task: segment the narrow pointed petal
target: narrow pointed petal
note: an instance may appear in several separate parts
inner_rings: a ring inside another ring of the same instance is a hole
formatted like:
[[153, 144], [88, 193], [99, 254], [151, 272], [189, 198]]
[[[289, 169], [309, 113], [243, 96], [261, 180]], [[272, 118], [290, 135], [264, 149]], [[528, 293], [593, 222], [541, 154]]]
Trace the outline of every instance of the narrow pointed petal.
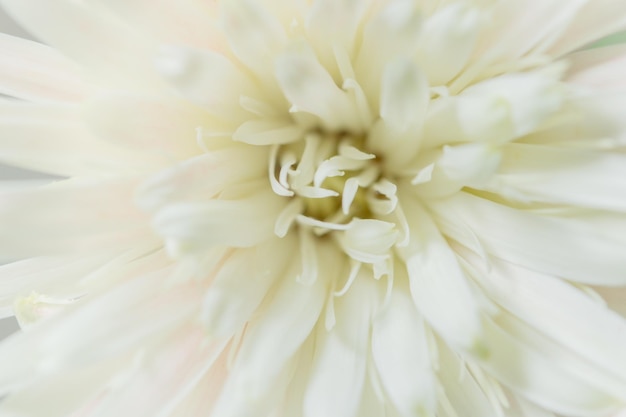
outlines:
[[534, 329], [523, 324], [502, 312], [495, 323], [489, 320], [485, 321], [485, 344], [496, 347], [488, 357], [483, 358], [479, 362], [483, 368], [500, 381], [535, 403], [556, 413], [576, 417], [596, 417], [610, 415], [617, 412], [624, 405], [623, 390], [619, 393], [611, 393], [596, 384], [594, 367], [570, 358], [562, 349], [554, 349], [552, 345], [536, 333]]
[[[129, 281], [91, 299], [89, 303], [81, 303], [43, 323], [34, 331], [14, 335], [0, 346], [0, 366], [3, 370], [0, 380], [0, 392], [6, 392], [35, 378], [67, 370], [80, 368], [128, 352], [147, 339], [171, 330], [197, 311], [199, 289], [195, 286], [182, 287], [168, 292], [164, 290], [164, 280], [168, 275], [169, 270], [161, 270]], [[110, 311], [111, 303], [116, 305], [115, 312]], [[70, 339], [75, 340], [71, 345], [66, 342]], [[75, 339], [75, 334], [80, 334], [81, 338]], [[107, 347], [95, 350], [95, 346]]]
[[337, 263], [337, 254], [327, 247], [319, 253], [321, 270], [318, 278], [309, 286], [296, 281], [301, 267], [301, 260], [296, 258], [277, 284], [276, 292], [259, 311], [257, 317], [250, 321], [244, 340], [238, 353], [237, 364], [234, 371], [237, 375], [238, 392], [249, 397], [253, 403], [262, 399], [273, 386], [270, 382], [280, 374], [290, 358], [294, 356], [308, 337], [319, 319], [326, 297], [328, 285], [339, 273], [331, 267]]
[[[148, 217], [132, 205], [132, 194], [136, 185], [136, 180], [123, 180], [103, 182], [69, 180], [31, 191], [16, 192], [10, 195], [0, 195], [0, 216], [3, 226], [3, 233], [0, 237], [1, 252], [19, 258], [25, 256], [76, 253], [118, 248], [122, 245], [136, 245], [153, 240], [153, 235], [150, 231]], [[34, 207], [45, 207], [34, 215], [25, 216], [24, 212], [31, 212]]]
[[275, 284], [284, 274], [289, 262], [289, 247], [293, 245], [295, 236], [281, 239], [276, 238], [252, 248], [239, 249], [222, 261], [223, 265], [217, 270], [209, 288], [204, 296], [202, 313], [200, 317], [208, 333], [213, 337], [231, 337], [247, 323]]
[[113, 171], [119, 174], [126, 174], [149, 171], [163, 166], [164, 158], [161, 156], [156, 159], [148, 157], [137, 158], [138, 154], [112, 144], [102, 141], [92, 135], [80, 118], [78, 108], [72, 105], [35, 104], [5, 100], [0, 102], [0, 160], [6, 163], [42, 172], [63, 176], [102, 174]]
[[234, 200], [214, 200], [206, 202], [185, 202], [177, 203], [166, 206], [155, 215], [153, 223], [158, 233], [165, 238], [173, 254], [182, 254], [206, 249], [218, 245], [223, 245], [239, 247], [250, 247], [260, 243], [274, 236], [274, 224], [281, 211], [287, 203], [269, 189], [262, 189], [243, 198]]
[[236, 1], [229, 0], [220, 2], [220, 23], [230, 45], [232, 51], [243, 64], [263, 75], [272, 74], [272, 62], [266, 58], [276, 56], [286, 42], [286, 33], [279, 20], [273, 15], [259, 2], [248, 0]]
[[[160, 82], [150, 65], [150, 58], [154, 49], [149, 40], [142, 38], [140, 33], [122, 22], [113, 14], [100, 5], [92, 2], [78, 2], [70, 0], [49, 1], [45, 0], [2, 0], [0, 3], [9, 14], [32, 34], [47, 44], [59, 49], [62, 53], [101, 76], [104, 80], [133, 89], [159, 86]], [[79, 32], [83, 36], [75, 36]]]
[[45, 45], [4, 34], [0, 34], [0, 54], [3, 58], [0, 62], [0, 93], [22, 99], [38, 102], [75, 102], [89, 94], [90, 88], [81, 81], [80, 69], [76, 65], [53, 49]]
[[240, 123], [249, 118], [250, 114], [243, 109], [240, 104], [240, 97], [257, 97], [261, 95], [251, 79], [241, 68], [226, 57], [214, 51], [181, 47], [172, 45], [163, 45], [155, 56], [155, 65], [160, 74], [182, 95], [193, 103], [205, 108], [212, 114], [228, 121]]
[[626, 29], [626, 4], [619, 0], [587, 0], [585, 5], [581, 8], [567, 29], [556, 43], [550, 48], [550, 52], [556, 56], [560, 56], [564, 54], [575, 50], [609, 35], [619, 32]]
[[444, 343], [436, 343], [436, 345], [439, 357], [437, 375], [443, 391], [439, 393], [440, 408], [439, 412], [447, 417], [459, 416], [468, 417], [481, 417], [492, 415], [493, 411], [493, 406], [480, 386], [466, 368], [466, 364], [463, 360], [457, 353]]
[[[401, 416], [409, 417], [417, 415], [434, 416], [437, 402], [435, 379], [423, 321], [416, 309], [408, 289], [400, 285], [395, 288], [388, 305], [373, 321], [372, 336], [372, 355], [383, 386], [388, 397]], [[396, 281], [400, 278], [396, 272]]]
[[621, 317], [577, 288], [557, 278], [533, 272], [527, 269], [502, 261], [493, 261], [489, 272], [481, 271], [477, 278], [485, 285], [491, 299], [533, 328], [543, 336], [555, 343], [572, 357], [572, 362], [591, 363], [595, 370], [588, 373], [589, 379], [593, 378], [596, 385], [616, 394], [626, 392], [626, 361], [623, 352], [626, 342], [626, 321]]
[[203, 154], [180, 163], [169, 169], [160, 171], [139, 186], [136, 195], [136, 201], [143, 210], [154, 211], [170, 203], [190, 201], [206, 201], [229, 186], [262, 178], [267, 172], [267, 154], [260, 149], [252, 148], [232, 147]]
[[626, 279], [623, 272], [623, 255], [626, 242], [623, 235], [624, 225], [618, 218], [612, 217], [613, 221], [608, 223], [582, 215], [578, 216], [547, 215], [514, 208], [463, 192], [440, 202], [428, 203], [434, 213], [434, 217], [446, 235], [468, 247], [477, 239], [488, 253], [507, 261], [521, 265], [532, 270], [579, 282], [601, 285], [623, 285]]
[[201, 0], [183, 0], [172, 3], [166, 0], [94, 0], [109, 8], [123, 20], [132, 26], [140, 28], [162, 42], [167, 43], [174, 43], [206, 48], [219, 48], [223, 42], [215, 24], [215, 7], [212, 2], [205, 2]]
[[410, 235], [410, 242], [408, 246], [399, 250], [400, 255], [405, 262], [410, 282], [411, 291], [415, 304], [428, 323], [450, 344], [468, 350], [480, 349], [480, 337], [481, 331], [479, 306], [467, 282], [467, 277], [456, 260], [454, 253], [438, 230], [430, 215], [407, 190], [400, 195], [404, 211], [413, 215], [407, 218]]
[[424, 25], [417, 50], [417, 56], [423, 70], [427, 75], [430, 82], [433, 86], [444, 85], [454, 78], [467, 64], [475, 46], [481, 27], [481, 20], [485, 18], [480, 8], [460, 2], [453, 2], [443, 7], [427, 19]]
[[138, 417], [167, 417], [206, 374], [215, 363], [224, 350], [226, 341], [208, 342], [201, 326], [188, 324], [180, 326], [164, 343], [152, 345], [146, 354], [141, 358], [136, 370], [128, 375], [125, 384], [109, 388], [93, 417], [100, 417], [129, 414]]
[[586, 50], [569, 55], [571, 66], [568, 72], [568, 81], [574, 84], [601, 89], [613, 90], [616, 88], [624, 89], [626, 86], [623, 75], [626, 71], [626, 46], [620, 44], [617, 45]]
[[[17, 417], [26, 415], [34, 417], [66, 417], [80, 407], [96, 400], [101, 393], [103, 386], [125, 367], [130, 366], [131, 358], [125, 358], [106, 361], [79, 369], [67, 370], [59, 374], [43, 378], [24, 387], [19, 391], [4, 398], [0, 406], [0, 413], [7, 417]], [[33, 407], [33, 403], [37, 403], [38, 407]]]
[[189, 158], [202, 152], [196, 141], [197, 129], [205, 129], [218, 123], [204, 110], [176, 97], [159, 97], [124, 94], [109, 94], [99, 96], [83, 104], [82, 115], [88, 126], [98, 138], [135, 150], [140, 150], [145, 154], [153, 154], [169, 160]]
[[619, 153], [581, 149], [512, 143], [503, 148], [503, 159], [496, 175], [487, 189], [496, 192], [502, 189], [502, 194], [513, 192], [517, 195], [523, 196], [530, 202], [543, 202], [553, 204], [564, 204], [604, 210], [626, 211], [626, 183], [622, 180], [626, 175], [626, 157]]
[[318, 326], [318, 334], [315, 357], [304, 399], [304, 417], [326, 416], [331, 417], [355, 417], [361, 400], [365, 377], [368, 350], [367, 341], [369, 337], [374, 287], [369, 276], [364, 275], [357, 278], [352, 288], [343, 296], [335, 300], [337, 323], [333, 329], [328, 331], [322, 326]]

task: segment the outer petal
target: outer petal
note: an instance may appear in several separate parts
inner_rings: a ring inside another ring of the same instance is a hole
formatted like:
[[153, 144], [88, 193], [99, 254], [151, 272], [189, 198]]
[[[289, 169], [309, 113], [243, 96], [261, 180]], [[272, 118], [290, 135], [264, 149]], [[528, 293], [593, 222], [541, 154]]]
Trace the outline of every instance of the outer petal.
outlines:
[[321, 270], [319, 276], [311, 285], [302, 284], [296, 279], [301, 267], [301, 260], [296, 257], [288, 270], [278, 281], [276, 290], [259, 310], [257, 315], [248, 324], [245, 337], [237, 355], [237, 361], [230, 375], [225, 391], [226, 395], [220, 402], [223, 415], [246, 415], [252, 409], [261, 414], [261, 410], [270, 409], [271, 405], [267, 401], [284, 371], [289, 369], [291, 360], [298, 355], [302, 345], [309, 336], [318, 320], [326, 298], [328, 283], [333, 281], [338, 272], [335, 267], [338, 254], [331, 248], [327, 248], [319, 253]]
[[158, 232], [167, 239], [169, 247], [173, 254], [180, 254], [202, 250], [218, 245], [241, 247], [252, 247], [275, 236], [274, 231], [274, 224], [280, 212], [287, 202], [275, 194], [271, 190], [257, 184], [247, 185], [252, 190], [244, 197], [231, 200], [214, 200], [206, 202], [187, 202], [173, 204], [166, 206], [156, 214], [153, 223]]
[[623, 75], [626, 71], [626, 46], [622, 45], [615, 45], [606, 47], [586, 50], [572, 54], [567, 58], [571, 63], [567, 80], [572, 83], [588, 87], [612, 90], [617, 88], [622, 89], [626, 89], [626, 82]]
[[49, 257], [33, 258], [0, 266], [0, 316], [4, 317], [13, 315], [13, 303], [16, 297], [30, 295], [33, 291], [55, 297], [72, 298], [82, 295], [82, 291], [75, 288], [67, 288], [76, 283], [81, 278], [96, 270], [114, 257], [115, 253], [106, 253], [90, 254], [84, 257], [65, 257], [53, 258]]
[[275, 238], [251, 248], [239, 249], [226, 259], [216, 272], [210, 287], [204, 296], [203, 309], [201, 317], [208, 333], [215, 337], [231, 337], [245, 325], [251, 318], [276, 281], [282, 279], [289, 262], [290, 248], [294, 244], [295, 236], [290, 236], [284, 239]]
[[477, 278], [488, 293], [490, 298], [536, 331], [538, 336], [555, 343], [554, 351], [562, 351], [561, 360], [568, 369], [588, 369], [584, 373], [589, 381], [626, 402], [626, 359], [623, 353], [626, 348], [626, 321], [621, 317], [573, 286], [557, 278], [535, 273], [524, 268], [504, 262], [494, 260], [489, 271], [477, 272]]
[[181, 326], [167, 337], [165, 343], [153, 344], [150, 349], [127, 378], [124, 384], [109, 388], [103, 401], [97, 407], [97, 411], [91, 417], [101, 417], [131, 415], [137, 417], [167, 417], [194, 388], [210, 370], [224, 350], [228, 340], [222, 340], [211, 343], [207, 341], [203, 329], [197, 325], [190, 324]]
[[143, 153], [157, 155], [165, 159], [185, 159], [203, 152], [196, 140], [198, 130], [215, 123], [212, 117], [202, 109], [198, 108], [179, 98], [169, 96], [159, 97], [124, 94], [110, 94], [98, 96], [83, 105], [83, 116], [91, 130], [100, 138]]
[[96, 74], [102, 75], [107, 79], [133, 89], [149, 86], [153, 87], [162, 84], [151, 67], [151, 59], [154, 49], [148, 40], [142, 39], [141, 34], [126, 25], [105, 9], [96, 4], [69, 0], [2, 0], [0, 3], [11, 16], [35, 36], [85, 66]]
[[526, 55], [531, 55], [534, 50], [540, 50], [552, 44], [557, 37], [565, 30], [579, 11], [589, 0], [572, 0], [565, 2], [561, 0], [529, 0], [522, 2], [514, 0], [495, 1], [492, 9], [486, 19], [491, 22], [480, 36], [469, 65], [452, 84], [451, 89], [456, 92], [468, 85], [490, 67], [495, 64], [501, 65], [506, 69], [508, 65]]
[[26, 168], [57, 175], [68, 176], [109, 173], [124, 174], [150, 171], [163, 166], [167, 159], [163, 156], [151, 157], [131, 151], [97, 139], [86, 129], [75, 106], [67, 105], [34, 104], [4, 100], [0, 102], [0, 161]]
[[411, 213], [407, 217], [410, 236], [410, 245], [399, 250], [401, 258], [405, 261], [410, 281], [411, 293], [418, 309], [430, 325], [449, 343], [467, 350], [480, 350], [480, 312], [478, 303], [471, 291], [465, 274], [457, 263], [453, 252], [437, 229], [430, 215], [408, 191], [400, 194], [400, 199], [404, 213]]
[[149, 33], [161, 42], [181, 44], [206, 48], [217, 48], [223, 41], [214, 24], [216, 6], [213, 1], [191, 0], [179, 0], [175, 2], [164, 0], [88, 0], [94, 3], [100, 3], [114, 11], [120, 18], [135, 27], [139, 28], [145, 33]]
[[567, 216], [541, 214], [526, 210], [517, 209], [466, 193], [462, 192], [457, 195], [441, 201], [428, 203], [435, 213], [435, 219], [446, 235], [467, 247], [473, 247], [478, 243], [486, 252], [509, 262], [521, 265], [529, 269], [575, 281], [601, 285], [623, 285], [626, 279], [624, 272], [624, 252], [626, 241], [623, 234], [625, 225], [622, 217], [612, 216], [610, 222], [603, 221], [601, 216], [594, 218], [586, 214]]
[[587, 0], [586, 4], [581, 8], [574, 19], [560, 38], [550, 49], [551, 54], [559, 56], [575, 50], [601, 38], [626, 29], [626, 3], [620, 0]]
[[[55, 375], [88, 366], [109, 358], [117, 357], [137, 348], [138, 344], [149, 343], [150, 337], [162, 337], [197, 312], [201, 290], [197, 285], [187, 285], [168, 291], [164, 291], [164, 281], [168, 276], [169, 270], [162, 270], [133, 279], [83, 303], [76, 304], [76, 308], [69, 309], [25, 333], [15, 335], [1, 345], [0, 366], [0, 391], [4, 392], [24, 383], [48, 375]], [[66, 343], [71, 339], [73, 343]]]
[[374, 297], [372, 277], [364, 274], [357, 277], [355, 283], [345, 295], [335, 300], [337, 323], [332, 330], [326, 331], [323, 326], [318, 325], [318, 336], [316, 340], [315, 358], [310, 373], [310, 380], [305, 392], [304, 405], [304, 417], [355, 417], [361, 400], [365, 380], [371, 317]]
[[3, 231], [0, 237], [0, 251], [17, 258], [28, 255], [70, 253], [128, 247], [154, 240], [147, 217], [132, 205], [132, 193], [136, 184], [134, 180], [113, 181], [100, 183], [90, 181], [82, 183], [69, 181], [52, 185], [41, 189], [0, 196], [0, 219], [3, 225]]
[[160, 171], [142, 184], [137, 191], [136, 200], [141, 208], [148, 211], [154, 211], [168, 204], [187, 201], [207, 201], [229, 186], [234, 186], [240, 183], [250, 181], [264, 177], [267, 173], [267, 155], [262, 149], [251, 147], [232, 147], [203, 154], [180, 163], [168, 169]]
[[0, 83], [0, 93], [22, 99], [34, 101], [77, 101], [84, 97], [90, 90], [81, 80], [81, 74], [76, 65], [48, 46], [34, 42], [4, 34], [0, 34]]
[[606, 210], [626, 211], [626, 170], [626, 155], [620, 153], [574, 148], [513, 143], [503, 147], [503, 158], [498, 172], [486, 188], [491, 191], [500, 192], [504, 195], [514, 195], [532, 202], [544, 202], [552, 204], [562, 204]]
[[[431, 356], [428, 347], [424, 321], [417, 311], [408, 289], [401, 285], [397, 285], [392, 294], [388, 306], [376, 316], [373, 322], [372, 337], [372, 356], [382, 383], [389, 400], [399, 412], [399, 416], [408, 417], [417, 415], [430, 416], [435, 414], [437, 399], [435, 380]], [[397, 271], [394, 280], [398, 281], [400, 277]]]
[[461, 416], [466, 417], [479, 417], [490, 416], [494, 414], [493, 405], [473, 376], [469, 374], [466, 368], [466, 364], [450, 347], [443, 343], [437, 343], [439, 355], [439, 365], [437, 373], [443, 392], [440, 392], [438, 416], [445, 417]]
[[623, 391], [619, 394], [609, 393], [603, 388], [598, 387], [592, 377], [594, 368], [578, 361], [572, 361], [562, 349], [555, 348], [550, 342], [538, 335], [535, 330], [521, 323], [506, 313], [501, 313], [496, 322], [485, 321], [485, 343], [493, 347], [491, 355], [479, 360], [480, 365], [496, 378], [516, 392], [543, 407], [560, 414], [576, 417], [597, 417], [611, 415], [624, 406]]
[[78, 369], [67, 370], [60, 374], [56, 374], [39, 380], [22, 388], [17, 392], [4, 399], [0, 406], [0, 413], [6, 417], [18, 417], [27, 415], [33, 417], [66, 417], [81, 406], [87, 405], [98, 399], [104, 385], [125, 368], [132, 366], [132, 356], [126, 355], [125, 357], [98, 363]]

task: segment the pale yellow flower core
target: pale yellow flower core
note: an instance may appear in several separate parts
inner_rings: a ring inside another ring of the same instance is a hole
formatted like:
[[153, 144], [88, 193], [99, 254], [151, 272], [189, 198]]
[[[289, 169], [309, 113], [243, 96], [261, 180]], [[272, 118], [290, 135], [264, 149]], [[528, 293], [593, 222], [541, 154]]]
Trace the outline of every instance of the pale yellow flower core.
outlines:
[[310, 218], [331, 223], [346, 223], [353, 218], [371, 218], [377, 212], [381, 212], [381, 205], [390, 206], [395, 189], [391, 184], [383, 180], [381, 162], [380, 158], [366, 150], [363, 135], [352, 135], [348, 132], [330, 133], [318, 130], [308, 134], [305, 141], [280, 147], [277, 157], [278, 163], [274, 173], [279, 183], [293, 192], [293, 198], [300, 201], [303, 207], [302, 214]]

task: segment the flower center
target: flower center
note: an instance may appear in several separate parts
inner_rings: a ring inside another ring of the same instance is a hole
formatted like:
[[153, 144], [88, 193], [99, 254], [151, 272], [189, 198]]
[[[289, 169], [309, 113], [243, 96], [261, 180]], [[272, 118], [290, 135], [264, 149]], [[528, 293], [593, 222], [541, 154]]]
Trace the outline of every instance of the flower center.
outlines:
[[343, 230], [352, 219], [366, 219], [389, 215], [397, 207], [396, 186], [383, 176], [380, 158], [365, 149], [365, 139], [363, 135], [355, 135], [345, 132], [327, 132], [318, 129], [307, 133], [303, 141], [285, 145], [274, 145], [270, 154], [270, 181], [275, 192], [280, 195], [292, 198], [292, 201], [279, 221], [295, 221], [317, 228], [317, 234], [321, 235], [331, 230]]

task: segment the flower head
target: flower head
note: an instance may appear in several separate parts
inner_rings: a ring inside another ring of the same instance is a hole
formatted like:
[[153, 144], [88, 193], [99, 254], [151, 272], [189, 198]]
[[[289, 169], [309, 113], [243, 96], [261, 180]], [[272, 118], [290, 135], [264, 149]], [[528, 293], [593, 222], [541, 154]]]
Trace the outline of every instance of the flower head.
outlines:
[[626, 27], [626, 2], [603, 0], [445, 0], [177, 0], [0, 0], [7, 11], [49, 46], [1, 35], [0, 51], [12, 59], [0, 62], [0, 92], [22, 100], [0, 101], [0, 158], [5, 162], [67, 178], [48, 184], [6, 184], [0, 190], [1, 254], [23, 260], [0, 267], [0, 300], [5, 314], [15, 313], [25, 331], [0, 346], [0, 392], [9, 394], [0, 407], [3, 415], [62, 416], [364, 417], [608, 416], [626, 406], [626, 319], [609, 308], [624, 298], [617, 287], [626, 285], [626, 193], [623, 119], [626, 55], [622, 46], [574, 52], [591, 42]]

